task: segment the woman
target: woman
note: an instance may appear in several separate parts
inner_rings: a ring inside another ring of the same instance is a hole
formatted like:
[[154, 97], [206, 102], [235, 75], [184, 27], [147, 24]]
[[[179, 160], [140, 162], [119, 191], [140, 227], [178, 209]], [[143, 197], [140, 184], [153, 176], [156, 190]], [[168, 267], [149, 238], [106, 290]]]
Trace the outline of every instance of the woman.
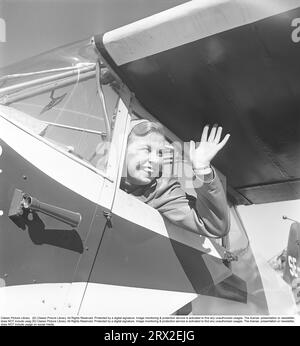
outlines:
[[133, 120], [131, 124], [131, 128], [128, 138], [125, 169], [121, 182], [121, 188], [128, 193], [133, 195], [156, 209], [171, 222], [188, 230], [207, 237], [216, 238], [223, 237], [228, 233], [230, 225], [226, 196], [219, 178], [210, 163], [219, 150], [223, 148], [229, 138], [229, 133], [220, 143], [222, 128], [214, 125], [209, 134], [209, 125], [204, 126], [200, 144], [197, 148], [194, 142], [190, 141], [190, 158], [194, 174], [193, 181], [197, 198], [186, 194], [175, 177], [162, 177], [162, 153], [166, 142], [161, 125], [145, 120]]

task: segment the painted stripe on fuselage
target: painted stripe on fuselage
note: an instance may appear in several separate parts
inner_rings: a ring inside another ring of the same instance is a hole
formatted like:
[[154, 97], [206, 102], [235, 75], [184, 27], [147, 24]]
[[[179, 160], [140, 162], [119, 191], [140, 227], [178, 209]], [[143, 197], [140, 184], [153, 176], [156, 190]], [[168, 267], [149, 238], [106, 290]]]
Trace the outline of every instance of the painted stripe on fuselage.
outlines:
[[105, 47], [116, 64], [120, 65], [143, 58], [189, 43], [202, 39], [209, 36], [251, 23], [291, 10], [300, 6], [299, 0], [194, 0], [117, 29], [104, 34], [103, 41]]

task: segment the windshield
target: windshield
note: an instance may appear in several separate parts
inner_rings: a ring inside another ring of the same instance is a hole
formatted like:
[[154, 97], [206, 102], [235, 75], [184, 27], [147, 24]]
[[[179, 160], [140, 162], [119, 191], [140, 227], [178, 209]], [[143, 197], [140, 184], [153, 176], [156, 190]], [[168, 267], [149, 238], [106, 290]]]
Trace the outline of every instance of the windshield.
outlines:
[[[26, 128], [63, 150], [91, 164], [101, 170], [105, 169], [107, 154], [107, 146], [103, 145], [110, 141], [110, 129], [114, 112], [118, 99], [117, 93], [108, 85], [97, 84], [97, 77], [100, 81], [101, 72], [105, 67], [101, 63], [92, 42], [85, 40], [49, 52], [2, 70], [0, 76], [0, 104], [4, 105], [1, 109], [11, 120], [21, 123]], [[9, 112], [5, 111], [6, 106]]]

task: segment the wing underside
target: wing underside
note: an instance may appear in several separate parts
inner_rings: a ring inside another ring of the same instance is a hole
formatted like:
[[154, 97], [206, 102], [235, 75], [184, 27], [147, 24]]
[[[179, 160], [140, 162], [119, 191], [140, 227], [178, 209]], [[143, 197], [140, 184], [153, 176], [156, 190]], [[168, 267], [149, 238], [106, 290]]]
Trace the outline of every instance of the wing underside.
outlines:
[[192, 1], [156, 15], [96, 37], [96, 44], [101, 53], [111, 65], [145, 108], [180, 138], [185, 141], [192, 139], [197, 140], [204, 125], [217, 123], [223, 127], [225, 132], [231, 133], [230, 143], [214, 161], [215, 166], [225, 175], [230, 186], [229, 191], [236, 204], [262, 203], [296, 199], [300, 198], [300, 117], [300, 82], [298, 77], [300, 73], [300, 45], [295, 38], [297, 27], [295, 18], [300, 17], [300, 1], [268, 1], [231, 1], [218, 0], [214, 1]]

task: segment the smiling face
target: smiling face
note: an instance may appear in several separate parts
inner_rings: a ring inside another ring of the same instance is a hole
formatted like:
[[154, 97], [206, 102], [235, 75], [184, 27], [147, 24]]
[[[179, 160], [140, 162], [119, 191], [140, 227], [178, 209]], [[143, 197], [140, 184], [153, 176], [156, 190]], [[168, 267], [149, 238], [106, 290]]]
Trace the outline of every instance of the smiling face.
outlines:
[[165, 144], [165, 140], [163, 135], [157, 132], [151, 132], [146, 135], [142, 136], [132, 135], [128, 144], [127, 149], [126, 155], [127, 171], [127, 181], [132, 184], [137, 185], [146, 185], [159, 176], [160, 168], [162, 164], [162, 152]]

